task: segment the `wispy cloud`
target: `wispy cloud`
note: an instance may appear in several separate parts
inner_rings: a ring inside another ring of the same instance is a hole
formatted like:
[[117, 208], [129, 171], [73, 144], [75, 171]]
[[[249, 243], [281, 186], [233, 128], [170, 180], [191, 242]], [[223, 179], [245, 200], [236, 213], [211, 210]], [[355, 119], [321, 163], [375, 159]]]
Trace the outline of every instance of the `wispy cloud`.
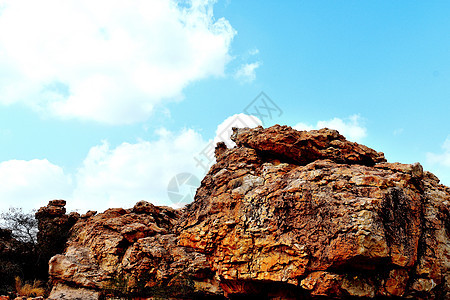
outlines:
[[432, 153], [430, 152], [426, 154], [427, 159], [427, 163], [440, 165], [446, 167], [450, 167], [450, 135], [449, 135], [444, 142], [441, 147], [442, 149], [442, 153], [436, 154], [438, 153]]
[[393, 132], [394, 137], [395, 136], [399, 136], [400, 135], [404, 132], [404, 128], [397, 128], [399, 129], [395, 129]]
[[251, 55], [251, 56], [259, 54], [259, 49], [255, 48], [252, 49], [248, 51], [249, 55]]
[[255, 62], [253, 63], [248, 63], [241, 65], [239, 69], [237, 70], [235, 74], [235, 78], [241, 82], [245, 83], [249, 83], [254, 81], [256, 78], [256, 69], [260, 66], [260, 62]]

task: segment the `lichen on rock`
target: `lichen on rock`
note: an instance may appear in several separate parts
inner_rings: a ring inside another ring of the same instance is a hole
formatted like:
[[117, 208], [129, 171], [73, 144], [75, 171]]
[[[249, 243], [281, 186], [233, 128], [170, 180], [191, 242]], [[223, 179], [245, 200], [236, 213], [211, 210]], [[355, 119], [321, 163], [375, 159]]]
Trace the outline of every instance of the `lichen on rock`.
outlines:
[[140, 296], [182, 297], [215, 296], [230, 298], [240, 295], [296, 299], [320, 297], [410, 297], [426, 299], [444, 299], [450, 297], [449, 188], [439, 184], [439, 180], [429, 172], [424, 172], [420, 164], [387, 163], [383, 154], [360, 144], [349, 142], [335, 130], [326, 129], [307, 131], [297, 131], [287, 126], [234, 129], [232, 137], [237, 146], [230, 149], [220, 142], [216, 149], [216, 160], [197, 191], [194, 202], [179, 210], [154, 206], [147, 202], [141, 202], [131, 209], [111, 209], [99, 214], [80, 218], [73, 228], [65, 253], [51, 258], [50, 274], [57, 290], [64, 286], [79, 287], [103, 294], [124, 294]]

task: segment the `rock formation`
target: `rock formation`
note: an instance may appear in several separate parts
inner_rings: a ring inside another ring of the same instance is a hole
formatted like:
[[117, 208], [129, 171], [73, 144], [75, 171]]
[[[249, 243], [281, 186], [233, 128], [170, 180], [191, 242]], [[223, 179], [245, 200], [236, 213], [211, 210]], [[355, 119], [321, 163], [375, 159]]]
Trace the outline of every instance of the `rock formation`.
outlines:
[[230, 150], [221, 142], [216, 147], [216, 162], [202, 181], [193, 202], [180, 211], [140, 201], [133, 209], [110, 209], [100, 214], [90, 213], [80, 218], [74, 227], [65, 252], [50, 259], [50, 273], [54, 287], [50, 299], [97, 299], [102, 295], [154, 296], [179, 298], [256, 296], [268, 299], [302, 299], [326, 297], [345, 298], [352, 297], [405, 297], [421, 299], [450, 299], [450, 214], [449, 209], [450, 189], [440, 184], [434, 175], [423, 170], [420, 164], [387, 163], [383, 154], [362, 145], [348, 141], [335, 130], [297, 131], [289, 127], [277, 125], [269, 128], [235, 129], [231, 139], [238, 145]]
[[70, 230], [80, 217], [78, 213], [72, 211], [70, 214], [66, 214], [66, 207], [65, 209], [66, 201], [64, 200], [51, 200], [46, 207], [42, 207], [35, 213], [35, 217], [38, 221], [37, 248], [37, 252], [39, 253], [40, 261], [45, 262], [45, 268], [40, 268], [41, 270], [39, 278], [47, 278], [48, 262], [51, 257], [57, 254], [63, 253], [65, 249], [66, 243], [69, 237]]
[[[203, 254], [196, 252], [189, 248], [177, 246], [177, 237], [174, 233], [174, 226], [180, 216], [180, 212], [169, 207], [157, 207], [145, 201], [140, 201], [131, 209], [110, 209], [98, 215], [92, 213], [81, 217], [72, 229], [72, 237], [64, 254], [54, 256], [50, 261], [49, 271], [55, 286], [49, 299], [70, 299], [78, 297], [82, 299], [98, 299], [100, 290], [107, 294], [116, 295], [140, 294], [144, 293], [164, 297], [170, 295], [181, 296], [200, 292], [204, 294], [216, 294], [218, 284], [209, 284], [208, 280], [214, 281], [208, 262]], [[196, 281], [197, 287], [192, 286]]]
[[39, 229], [37, 236], [37, 244], [35, 239], [22, 239], [18, 236], [14, 234], [15, 226], [26, 225], [30, 232], [33, 232], [32, 228], [36, 225], [30, 221], [28, 215], [22, 214], [21, 210], [13, 210], [9, 212], [11, 218], [13, 217], [16, 223], [7, 224], [9, 229], [4, 229], [0, 228], [0, 295], [4, 295], [15, 290], [15, 277], [19, 277], [23, 281], [29, 283], [38, 280], [45, 283], [48, 279], [48, 262], [50, 258], [56, 254], [64, 252], [71, 227], [75, 224], [79, 217], [77, 213], [66, 214], [65, 206], [66, 200], [52, 200], [46, 207], [42, 207], [35, 215]]

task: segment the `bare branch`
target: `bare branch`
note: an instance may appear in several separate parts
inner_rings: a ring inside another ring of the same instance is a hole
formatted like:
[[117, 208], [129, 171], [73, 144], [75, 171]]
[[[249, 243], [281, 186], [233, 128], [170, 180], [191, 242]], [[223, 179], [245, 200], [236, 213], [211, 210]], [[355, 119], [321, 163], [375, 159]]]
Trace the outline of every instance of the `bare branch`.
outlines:
[[10, 208], [9, 210], [0, 214], [0, 226], [11, 230], [14, 238], [20, 241], [27, 243], [31, 243], [36, 244], [36, 237], [38, 230], [38, 223], [34, 216], [34, 212], [32, 211], [29, 213], [24, 213], [21, 208]]

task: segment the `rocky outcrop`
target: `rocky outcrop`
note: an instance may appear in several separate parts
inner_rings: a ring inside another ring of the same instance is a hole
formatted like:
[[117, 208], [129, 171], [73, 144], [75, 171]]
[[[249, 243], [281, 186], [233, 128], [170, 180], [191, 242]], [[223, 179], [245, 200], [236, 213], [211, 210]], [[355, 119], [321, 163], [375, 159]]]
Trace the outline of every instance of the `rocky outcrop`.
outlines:
[[63, 253], [66, 247], [66, 243], [69, 237], [69, 233], [72, 227], [80, 217], [78, 213], [72, 211], [70, 214], [66, 214], [66, 207], [65, 209], [66, 201], [64, 200], [51, 200], [46, 207], [42, 207], [35, 213], [35, 217], [38, 221], [37, 248], [40, 262], [44, 262], [45, 264], [44, 268], [40, 268], [41, 270], [39, 278], [48, 278], [48, 262], [51, 257], [57, 254]]
[[111, 209], [101, 214], [82, 217], [74, 227], [65, 254], [53, 256], [50, 262], [50, 274], [55, 287], [51, 297], [60, 299], [65, 289], [83, 288], [94, 298], [101, 294], [192, 298], [209, 295], [232, 298], [243, 295], [283, 299], [298, 299], [328, 297], [345, 298], [405, 297], [423, 299], [445, 299], [450, 297], [450, 215], [449, 211], [450, 189], [440, 184], [435, 176], [423, 170], [420, 164], [386, 163], [383, 154], [347, 140], [335, 130], [297, 131], [289, 127], [277, 125], [269, 128], [235, 129], [232, 138], [237, 146], [229, 150], [222, 142], [216, 146], [216, 163], [202, 181], [193, 202], [181, 210], [155, 206], [143, 201], [131, 209]]
[[322, 159], [329, 159], [337, 163], [356, 164], [373, 166], [376, 163], [386, 161], [383, 153], [375, 151], [363, 145], [347, 141], [344, 136], [340, 135], [338, 131], [325, 129], [308, 131], [298, 131], [288, 126], [281, 126], [277, 125], [266, 129], [260, 127], [252, 129], [246, 128], [235, 130], [231, 138], [239, 148], [248, 148], [253, 149], [263, 157], [266, 156], [272, 159], [278, 159], [281, 161], [298, 165], [304, 165]]
[[[23, 214], [20, 209], [13, 209], [8, 212], [8, 217], [15, 221], [7, 224], [9, 229], [0, 229], [0, 295], [11, 293], [11, 296], [16, 289], [15, 277], [17, 277], [27, 283], [32, 283], [36, 280], [43, 282], [48, 281], [48, 262], [51, 257], [58, 253], [63, 253], [66, 245], [71, 227], [75, 224], [79, 217], [77, 213], [66, 214], [65, 205], [67, 201], [61, 200], [52, 200], [46, 207], [42, 207], [35, 215], [39, 231], [37, 235], [37, 244], [33, 235], [34, 231], [35, 221], [31, 215]], [[22, 227], [29, 231], [27, 238], [21, 238], [21, 235], [17, 235], [17, 227]]]
[[[56, 255], [50, 261], [49, 271], [54, 283], [54, 288], [49, 299], [60, 299], [67, 286], [83, 287], [91, 289], [82, 299], [98, 299], [100, 290], [112, 295], [148, 294], [161, 296], [194, 294], [199, 291], [203, 294], [217, 293], [217, 284], [213, 284], [214, 280], [205, 256], [189, 248], [177, 246], [177, 237], [174, 233], [174, 226], [180, 216], [180, 212], [169, 207], [157, 207], [143, 200], [130, 209], [110, 209], [101, 214], [95, 215], [82, 216], [79, 222], [72, 228], [72, 236], [64, 255]], [[65, 299], [72, 299], [69, 295]]]
[[52, 254], [61, 253], [65, 250], [65, 245], [69, 236], [69, 233], [73, 225], [77, 222], [80, 217], [79, 213], [73, 212], [66, 214], [66, 207], [65, 209], [66, 201], [64, 200], [51, 200], [46, 207], [42, 207], [35, 213], [35, 217], [38, 221], [38, 228], [39, 230], [37, 236], [38, 245], [44, 249], [51, 249], [48, 251], [55, 252]]

